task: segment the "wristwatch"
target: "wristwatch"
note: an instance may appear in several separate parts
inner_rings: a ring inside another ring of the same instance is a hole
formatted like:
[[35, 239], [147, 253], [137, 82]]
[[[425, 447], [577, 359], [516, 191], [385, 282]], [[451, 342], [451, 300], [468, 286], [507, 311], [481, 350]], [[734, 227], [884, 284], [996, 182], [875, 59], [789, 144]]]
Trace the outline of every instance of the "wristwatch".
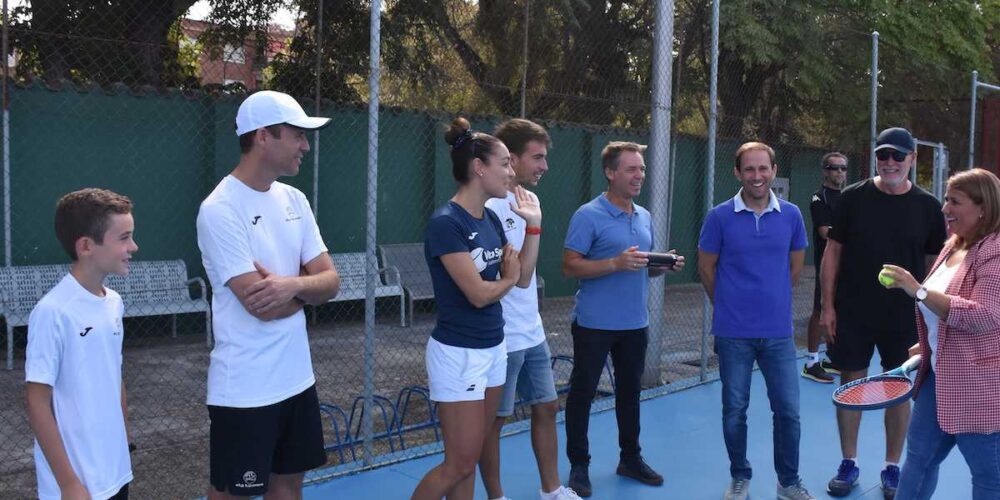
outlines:
[[921, 286], [915, 293], [915, 298], [917, 302], [921, 302], [925, 300], [927, 298], [928, 294], [928, 293], [927, 289], [923, 286]]

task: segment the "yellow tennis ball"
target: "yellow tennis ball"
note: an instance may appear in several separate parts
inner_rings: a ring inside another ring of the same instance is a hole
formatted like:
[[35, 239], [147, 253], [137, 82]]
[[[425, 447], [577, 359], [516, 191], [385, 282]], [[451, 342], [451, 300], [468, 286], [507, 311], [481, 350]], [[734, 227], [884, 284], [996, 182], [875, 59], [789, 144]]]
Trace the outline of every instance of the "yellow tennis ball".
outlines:
[[892, 285], [896, 280], [887, 274], [888, 269], [882, 269], [878, 275], [878, 280], [884, 287], [888, 287]]

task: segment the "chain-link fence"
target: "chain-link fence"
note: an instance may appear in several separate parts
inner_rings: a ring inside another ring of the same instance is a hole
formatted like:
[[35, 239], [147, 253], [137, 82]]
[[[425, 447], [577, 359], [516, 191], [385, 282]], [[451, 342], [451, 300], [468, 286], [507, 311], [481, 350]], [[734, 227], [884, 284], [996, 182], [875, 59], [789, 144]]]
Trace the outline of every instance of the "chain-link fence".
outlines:
[[[310, 477], [341, 473], [439, 450], [440, 436], [425, 384], [424, 347], [437, 315], [421, 243], [428, 214], [455, 194], [443, 125], [457, 115], [469, 117], [475, 130], [490, 132], [506, 117], [523, 116], [544, 125], [552, 136], [548, 172], [536, 188], [545, 216], [538, 267], [540, 303], [558, 388], [566, 389], [572, 362], [570, 316], [576, 284], [561, 274], [562, 241], [574, 210], [606, 189], [599, 152], [611, 139], [670, 145], [667, 152], [652, 151], [639, 205], [666, 204], [655, 224], [664, 231], [664, 245], [690, 258], [685, 272], [652, 282], [666, 291], [650, 326], [656, 339], [644, 386], [660, 393], [700, 382], [714, 366], [714, 356], [703, 359], [705, 305], [694, 267], [698, 236], [705, 208], [736, 194], [731, 155], [743, 140], [760, 139], [777, 148], [781, 195], [805, 209], [821, 181], [819, 157], [834, 148], [849, 154], [852, 180], [867, 175], [870, 26], [902, 49], [908, 39], [869, 22], [876, 13], [830, 10], [804, 5], [777, 13], [769, 2], [726, 1], [720, 19], [717, 168], [708, 171], [713, 3], [624, 0], [473, 2], [462, 0], [389, 0], [380, 4], [379, 112], [369, 113], [370, 3], [327, 0], [98, 1], [24, 1], [12, 4], [4, 29], [8, 44], [3, 145], [4, 265], [29, 274], [19, 282], [9, 272], [0, 283], [14, 369], [0, 374], [4, 404], [0, 408], [0, 492], [21, 498], [35, 493], [32, 436], [23, 407], [25, 312], [66, 268], [39, 269], [66, 262], [51, 230], [55, 202], [63, 193], [86, 186], [105, 187], [128, 195], [135, 203], [137, 252], [130, 279], [111, 282], [126, 300], [125, 370], [135, 477], [131, 492], [138, 498], [185, 498], [203, 495], [207, 487], [208, 417], [204, 403], [210, 338], [206, 310], [212, 292], [192, 278], [204, 278], [193, 224], [201, 201], [240, 158], [233, 127], [237, 107], [247, 92], [275, 88], [297, 97], [309, 113], [332, 117], [332, 125], [315, 134], [297, 177], [281, 179], [306, 193], [344, 283], [339, 297], [327, 305], [308, 309], [310, 343], [332, 468]], [[913, 125], [917, 134], [963, 152], [962, 134], [968, 111], [914, 105], [936, 88], [929, 77], [920, 92], [893, 94], [886, 82], [926, 77], [923, 65], [883, 71], [881, 124]], [[807, 278], [795, 294], [795, 332], [802, 334], [812, 306], [812, 282]], [[367, 253], [372, 252], [377, 269], [374, 308], [365, 308]], [[674, 8], [673, 35], [655, 36], [657, 8]], [[673, 67], [653, 66], [657, 41], [670, 40]], [[965, 56], [941, 64], [965, 72], [979, 57]], [[656, 101], [655, 80], [665, 76], [669, 99]], [[665, 108], [669, 131], [654, 123], [658, 108]], [[371, 153], [377, 154], [377, 183], [369, 183]], [[600, 390], [609, 395], [614, 380], [606, 374]], [[654, 133], [669, 134], [669, 142], [651, 140]]]

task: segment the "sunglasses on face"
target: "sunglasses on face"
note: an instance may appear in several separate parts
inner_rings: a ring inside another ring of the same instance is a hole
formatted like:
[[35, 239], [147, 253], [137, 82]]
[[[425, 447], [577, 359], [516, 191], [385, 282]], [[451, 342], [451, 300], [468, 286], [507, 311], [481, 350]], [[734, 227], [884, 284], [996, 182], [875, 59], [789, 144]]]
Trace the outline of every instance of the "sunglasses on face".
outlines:
[[825, 170], [832, 171], [837, 171], [846, 172], [849, 168], [845, 165], [826, 165], [822, 168]]
[[909, 154], [904, 152], [892, 149], [883, 149], [875, 152], [876, 158], [880, 161], [886, 161], [891, 157], [894, 161], [899, 162], [903, 162], [908, 155]]

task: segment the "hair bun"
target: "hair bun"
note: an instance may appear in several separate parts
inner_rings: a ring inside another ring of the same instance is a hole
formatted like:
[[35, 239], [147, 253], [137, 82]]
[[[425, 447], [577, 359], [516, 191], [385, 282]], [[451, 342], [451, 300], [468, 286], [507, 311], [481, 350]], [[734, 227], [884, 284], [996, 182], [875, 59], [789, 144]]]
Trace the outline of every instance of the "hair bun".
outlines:
[[462, 117], [458, 117], [453, 120], [444, 136], [445, 142], [455, 148], [459, 148], [471, 136], [470, 130], [471, 126], [468, 120]]

